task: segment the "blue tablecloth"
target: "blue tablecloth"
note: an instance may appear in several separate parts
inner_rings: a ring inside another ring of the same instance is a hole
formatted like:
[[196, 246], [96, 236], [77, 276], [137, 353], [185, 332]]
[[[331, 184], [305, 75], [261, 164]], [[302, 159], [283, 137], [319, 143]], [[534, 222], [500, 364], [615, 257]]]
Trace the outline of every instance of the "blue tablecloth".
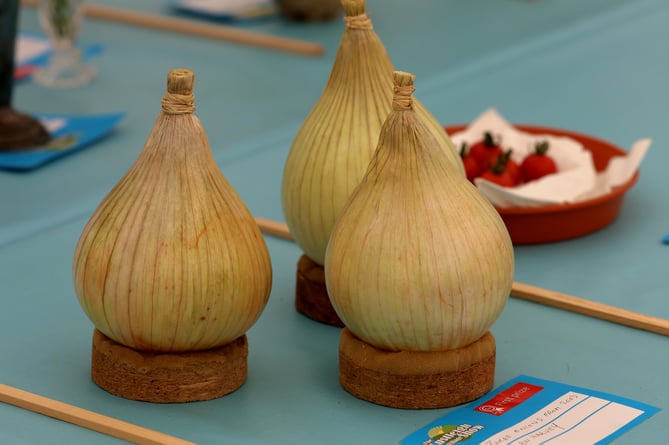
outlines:
[[[448, 410], [393, 410], [357, 400], [339, 387], [337, 361], [339, 330], [304, 318], [293, 310], [296, 262], [301, 252], [294, 243], [267, 237], [275, 273], [272, 294], [265, 312], [249, 332], [249, 377], [242, 389], [215, 401], [175, 405], [159, 405], [122, 400], [99, 389], [90, 379], [91, 324], [78, 305], [72, 286], [71, 261], [76, 241], [96, 205], [132, 164], [143, 146], [159, 110], [168, 69], [184, 66], [196, 72], [196, 112], [206, 128], [218, 165], [255, 215], [283, 221], [279, 195], [282, 167], [294, 135], [325, 84], [343, 27], [342, 20], [319, 24], [293, 24], [277, 19], [236, 25], [248, 29], [323, 43], [325, 55], [313, 58], [88, 19], [81, 40], [104, 44], [104, 52], [91, 61], [100, 73], [92, 84], [75, 90], [49, 90], [26, 81], [15, 87], [13, 105], [24, 112], [84, 114], [124, 111], [129, 116], [109, 138], [85, 150], [29, 173], [0, 172], [0, 382], [24, 389], [206, 445], [221, 444], [394, 443]], [[669, 247], [660, 243], [669, 226], [669, 124], [669, 3], [663, 0], [530, 1], [514, 0], [424, 1], [368, 0], [368, 11], [397, 68], [417, 74], [416, 95], [443, 124], [467, 123], [488, 107], [495, 107], [510, 121], [563, 128], [597, 136], [627, 149], [637, 138], [652, 137], [653, 145], [643, 164], [639, 181], [627, 195], [621, 215], [611, 226], [588, 236], [559, 243], [516, 247], [516, 280], [659, 317], [669, 318]], [[662, 411], [621, 437], [617, 442], [659, 444], [669, 436], [669, 338], [512, 298], [492, 330], [498, 343], [496, 385], [523, 373], [617, 394], [661, 407]], [[114, 439], [0, 403], [0, 442], [9, 444], [58, 443], [119, 443]], [[170, 16], [169, 2], [116, 2], [106, 3]], [[21, 10], [21, 30], [40, 31], [34, 10]]]

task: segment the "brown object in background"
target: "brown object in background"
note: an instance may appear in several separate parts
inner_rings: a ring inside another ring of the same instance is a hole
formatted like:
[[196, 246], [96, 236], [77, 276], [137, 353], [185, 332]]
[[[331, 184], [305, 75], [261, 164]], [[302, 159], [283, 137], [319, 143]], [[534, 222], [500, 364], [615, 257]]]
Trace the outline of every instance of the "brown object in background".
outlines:
[[305, 22], [321, 22], [330, 20], [338, 16], [342, 9], [340, 0], [278, 0], [277, 4], [282, 15], [289, 20]]
[[15, 151], [39, 147], [44, 145], [50, 140], [50, 136], [40, 122], [30, 116], [15, 110], [12, 106], [12, 97], [14, 84], [15, 56], [17, 29], [19, 6], [18, 1], [6, 1], [0, 7], [0, 151]]
[[343, 328], [344, 324], [335, 311], [330, 301], [325, 283], [324, 268], [303, 254], [300, 258], [297, 265], [297, 276], [295, 306], [299, 312], [316, 321], [327, 324]]
[[0, 151], [19, 151], [29, 149], [42, 147], [49, 142], [51, 138], [49, 134], [39, 121], [28, 115], [18, 112], [10, 107], [0, 108]]
[[247, 376], [248, 343], [245, 335], [222, 347], [198, 352], [176, 353], [150, 353], [137, 351], [122, 345], [110, 339], [96, 329], [93, 335], [92, 368], [92, 377], [95, 383], [107, 392], [128, 399], [159, 403], [173, 403], [209, 400], [229, 394], [243, 385]]
[[341, 385], [351, 394], [361, 399], [377, 404], [395, 408], [414, 409], [424, 409], [449, 407], [466, 403], [482, 396], [492, 389], [494, 382], [496, 347], [494, 338], [489, 331], [472, 344], [456, 349], [436, 352], [384, 351], [366, 343], [354, 336], [348, 328], [344, 328], [341, 335], [339, 351], [339, 372]]

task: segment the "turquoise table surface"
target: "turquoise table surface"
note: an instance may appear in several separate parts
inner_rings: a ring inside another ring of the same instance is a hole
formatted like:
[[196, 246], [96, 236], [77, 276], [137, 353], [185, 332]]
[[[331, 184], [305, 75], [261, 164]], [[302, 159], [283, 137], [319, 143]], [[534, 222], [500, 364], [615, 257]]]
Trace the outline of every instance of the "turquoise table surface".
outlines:
[[[340, 330], [308, 320], [294, 311], [295, 266], [301, 250], [293, 242], [267, 237], [275, 273], [269, 305], [249, 332], [249, 378], [240, 390], [217, 400], [187, 404], [159, 405], [119, 399], [98, 388], [90, 379], [91, 324], [79, 306], [72, 287], [71, 262], [76, 242], [93, 209], [136, 159], [159, 111], [168, 69], [185, 66], [196, 73], [196, 106], [220, 168], [255, 215], [284, 221], [279, 196], [282, 168], [293, 137], [324, 86], [343, 27], [341, 19], [321, 24], [293, 24], [277, 19], [238, 25], [242, 28], [321, 43], [326, 54], [315, 58], [160, 32], [91, 19], [85, 23], [82, 41], [104, 44], [104, 52], [90, 61], [100, 73], [92, 84], [75, 90], [49, 90], [26, 81], [15, 86], [13, 106], [23, 111], [77, 114], [128, 112], [127, 118], [110, 137], [87, 149], [29, 173], [0, 171], [0, 382], [202, 444], [392, 444], [450, 410], [395, 410], [360, 401], [343, 390], [338, 383], [337, 352]], [[513, 122], [550, 126], [595, 135], [627, 150], [637, 138], [653, 138], [637, 184], [628, 192], [621, 215], [613, 224], [591, 235], [563, 242], [515, 248], [517, 281], [669, 319], [669, 248], [660, 241], [669, 230], [669, 4], [666, 0], [525, 1], [521, 0], [420, 1], [368, 0], [368, 11], [397, 68], [417, 74], [416, 95], [444, 125], [469, 122], [491, 106]], [[621, 436], [615, 443], [664, 444], [669, 436], [669, 338], [512, 298], [492, 329], [497, 341], [496, 386], [522, 373], [616, 394], [661, 407], [661, 412]], [[0, 444], [114, 444], [122, 441], [0, 403]], [[172, 16], [168, 1], [110, 1], [106, 4]], [[20, 27], [27, 32], [40, 30], [33, 9], [21, 10]]]

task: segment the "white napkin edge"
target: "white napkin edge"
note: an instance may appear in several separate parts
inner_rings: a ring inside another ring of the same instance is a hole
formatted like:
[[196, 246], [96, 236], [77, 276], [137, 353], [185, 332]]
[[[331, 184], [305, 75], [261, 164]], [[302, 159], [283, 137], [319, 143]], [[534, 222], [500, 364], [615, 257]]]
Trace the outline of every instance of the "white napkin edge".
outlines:
[[625, 156], [616, 156], [612, 158], [604, 171], [598, 173], [595, 182], [595, 187], [587, 193], [577, 197], [577, 201], [580, 201], [597, 197], [610, 192], [614, 188], [624, 184], [630, 180], [638, 170], [652, 143], [652, 139], [648, 138], [644, 138], [634, 142]]

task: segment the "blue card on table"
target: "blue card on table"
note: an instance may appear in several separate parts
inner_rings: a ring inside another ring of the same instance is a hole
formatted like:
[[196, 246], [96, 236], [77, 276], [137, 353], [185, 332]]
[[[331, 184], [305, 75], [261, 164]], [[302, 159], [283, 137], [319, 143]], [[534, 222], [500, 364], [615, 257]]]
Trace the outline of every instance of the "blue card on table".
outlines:
[[659, 408], [610, 394], [527, 376], [519, 376], [506, 383], [496, 390], [466, 406], [456, 409], [403, 439], [401, 445], [439, 445], [458, 444], [462, 442], [490, 445], [579, 444], [605, 444], [657, 412]]
[[35, 169], [55, 160], [85, 148], [109, 134], [124, 117], [126, 113], [114, 113], [112, 114], [85, 116], [70, 116], [47, 114], [39, 114], [34, 116], [44, 125], [51, 135], [51, 141], [43, 147], [37, 147], [33, 149], [17, 151], [0, 151], [0, 169], [19, 171], [27, 171]]

